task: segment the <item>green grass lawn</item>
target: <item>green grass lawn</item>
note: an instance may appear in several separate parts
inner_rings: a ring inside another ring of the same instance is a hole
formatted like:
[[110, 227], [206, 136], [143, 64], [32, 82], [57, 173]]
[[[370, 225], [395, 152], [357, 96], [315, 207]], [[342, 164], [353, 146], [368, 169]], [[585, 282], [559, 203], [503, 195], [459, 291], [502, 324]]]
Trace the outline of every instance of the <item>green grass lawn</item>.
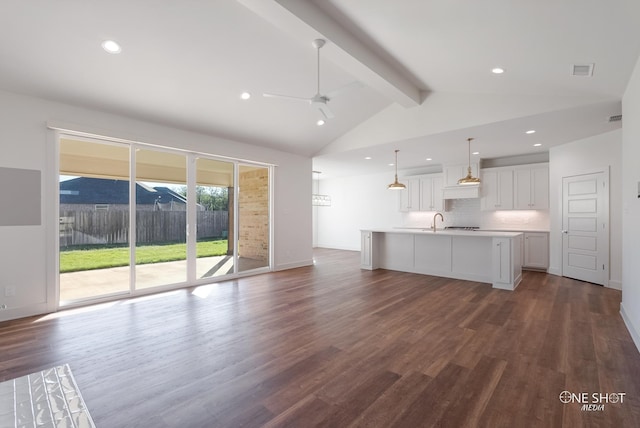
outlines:
[[[129, 265], [129, 247], [112, 247], [110, 248], [97, 248], [60, 251], [60, 273], [100, 269]], [[166, 244], [162, 245], [148, 245], [136, 247], [136, 264], [144, 264], [182, 260], [186, 260], [186, 244]], [[203, 241], [197, 243], [197, 258], [223, 255], [227, 254], [227, 240], [217, 240], [213, 241]]]

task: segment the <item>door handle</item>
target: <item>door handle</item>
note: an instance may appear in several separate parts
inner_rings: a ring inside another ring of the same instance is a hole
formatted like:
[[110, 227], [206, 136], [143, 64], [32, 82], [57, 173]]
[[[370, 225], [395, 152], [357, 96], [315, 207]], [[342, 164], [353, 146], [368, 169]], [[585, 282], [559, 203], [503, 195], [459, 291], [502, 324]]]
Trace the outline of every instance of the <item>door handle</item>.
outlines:
[[563, 235], [564, 234], [568, 234], [568, 230], [562, 230]]

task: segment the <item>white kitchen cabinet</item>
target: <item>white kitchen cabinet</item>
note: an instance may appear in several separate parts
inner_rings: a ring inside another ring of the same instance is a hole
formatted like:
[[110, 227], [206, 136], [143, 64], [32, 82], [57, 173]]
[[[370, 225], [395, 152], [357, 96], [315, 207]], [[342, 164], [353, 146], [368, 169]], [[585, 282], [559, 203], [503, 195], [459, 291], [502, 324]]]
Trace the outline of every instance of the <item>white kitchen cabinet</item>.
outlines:
[[401, 181], [408, 187], [404, 190], [399, 191], [399, 208], [401, 212], [422, 211], [442, 211], [444, 207], [444, 201], [442, 195], [443, 182], [442, 175], [438, 174], [432, 175], [425, 175], [406, 178]]
[[367, 230], [361, 230], [361, 269], [373, 270], [378, 268], [376, 258], [374, 232]]
[[525, 268], [547, 270], [549, 266], [549, 252], [548, 233], [542, 232], [524, 232], [524, 258], [523, 267]]
[[[458, 180], [462, 178], [467, 176], [469, 164], [455, 164], [453, 165], [447, 165], [443, 166], [444, 178], [444, 187], [458, 186]], [[479, 176], [479, 168], [478, 163], [472, 163], [471, 166], [472, 174], [475, 178]]]
[[484, 169], [481, 173], [481, 178], [482, 186], [481, 209], [486, 211], [497, 210], [510, 210], [514, 208], [513, 199], [513, 185], [514, 181], [512, 168], [502, 168], [498, 169]]
[[514, 208], [527, 210], [540, 210], [549, 208], [549, 170], [547, 164], [536, 166], [535, 165], [514, 169]]
[[511, 252], [510, 241], [504, 238], [494, 238], [493, 241], [493, 257], [492, 255], [493, 264], [492, 268], [494, 281], [501, 283], [507, 283], [510, 278], [510, 256]]
[[435, 176], [425, 177], [420, 179], [420, 211], [443, 211], [444, 203], [442, 192], [443, 186], [443, 179], [441, 175], [433, 175]]
[[521, 254], [522, 240], [522, 234], [511, 239], [500, 237], [494, 237], [492, 240], [492, 265], [493, 287], [504, 289], [513, 290], [521, 278], [522, 262]]
[[468, 281], [491, 283], [494, 288], [514, 290], [522, 279], [522, 233], [501, 231], [441, 231], [435, 232], [426, 229], [401, 228], [397, 229], [384, 229], [362, 230], [362, 251], [361, 268], [372, 270], [377, 268], [460, 279]]
[[400, 212], [419, 211], [420, 209], [420, 178], [412, 178], [410, 179], [406, 179], [402, 181], [406, 186], [406, 189], [397, 191], [400, 193]]

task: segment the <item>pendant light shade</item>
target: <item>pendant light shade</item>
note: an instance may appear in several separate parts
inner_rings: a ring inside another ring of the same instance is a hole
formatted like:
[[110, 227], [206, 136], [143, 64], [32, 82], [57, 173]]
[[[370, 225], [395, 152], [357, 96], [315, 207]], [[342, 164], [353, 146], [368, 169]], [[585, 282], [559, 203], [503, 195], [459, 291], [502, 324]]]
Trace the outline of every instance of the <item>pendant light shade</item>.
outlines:
[[393, 183], [388, 185], [388, 189], [391, 190], [401, 190], [406, 189], [406, 186], [398, 181], [397, 170], [397, 162], [398, 154], [399, 150], [395, 149], [395, 179]]
[[458, 184], [461, 185], [471, 185], [478, 184], [480, 183], [480, 179], [472, 176], [472, 172], [470, 158], [471, 154], [470, 145], [473, 138], [469, 138], [467, 139], [468, 143], [468, 158], [469, 160], [468, 165], [467, 176], [464, 177], [458, 180]]

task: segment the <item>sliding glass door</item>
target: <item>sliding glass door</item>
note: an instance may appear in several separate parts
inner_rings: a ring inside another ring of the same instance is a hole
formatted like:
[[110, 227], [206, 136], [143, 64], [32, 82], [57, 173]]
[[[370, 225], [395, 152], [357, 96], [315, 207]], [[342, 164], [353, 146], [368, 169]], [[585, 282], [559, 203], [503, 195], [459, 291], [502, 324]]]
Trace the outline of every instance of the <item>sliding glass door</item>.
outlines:
[[135, 220], [136, 242], [135, 253], [135, 289], [141, 289], [186, 282], [187, 278], [187, 239], [186, 235], [187, 215], [187, 171], [185, 155], [149, 149], [138, 149], [135, 153], [136, 176], [135, 191], [136, 213]]
[[61, 303], [108, 296], [128, 292], [130, 287], [129, 215], [130, 211], [129, 194], [130, 149], [128, 145], [102, 143], [62, 138], [60, 142], [59, 193], [59, 293]]
[[63, 135], [60, 139], [60, 208], [59, 217], [60, 303], [67, 303], [146, 291], [158, 287], [169, 288], [207, 283], [216, 278], [263, 270], [270, 268], [270, 193], [271, 167], [245, 163], [131, 143], [115, 143]]
[[234, 163], [206, 158], [197, 158], [196, 165], [196, 233], [197, 248], [196, 275], [198, 279], [226, 275], [235, 273], [234, 252], [234, 219], [233, 210], [234, 180]]

